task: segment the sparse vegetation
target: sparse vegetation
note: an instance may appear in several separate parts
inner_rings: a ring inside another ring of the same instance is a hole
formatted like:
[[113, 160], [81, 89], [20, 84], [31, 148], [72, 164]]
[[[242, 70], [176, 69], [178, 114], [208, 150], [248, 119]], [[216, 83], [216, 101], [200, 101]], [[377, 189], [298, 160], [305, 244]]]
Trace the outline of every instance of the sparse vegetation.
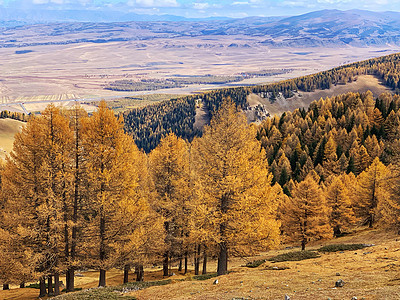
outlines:
[[317, 258], [321, 256], [317, 253], [318, 252], [305, 250], [303, 251], [295, 251], [282, 254], [269, 258], [268, 257], [268, 261], [275, 262], [295, 261], [299, 261], [303, 260]]
[[318, 249], [319, 252], [335, 252], [342, 251], [357, 250], [369, 247], [369, 245], [363, 244], [333, 244], [329, 245], [325, 245]]
[[216, 273], [210, 273], [208, 274], [196, 275], [192, 277], [194, 280], [198, 280], [202, 281], [203, 280], [207, 280], [218, 276], [218, 274]]
[[260, 259], [262, 260], [257, 260], [250, 262], [248, 262], [245, 266], [249, 268], [256, 268], [258, 267], [267, 261], [266, 259]]

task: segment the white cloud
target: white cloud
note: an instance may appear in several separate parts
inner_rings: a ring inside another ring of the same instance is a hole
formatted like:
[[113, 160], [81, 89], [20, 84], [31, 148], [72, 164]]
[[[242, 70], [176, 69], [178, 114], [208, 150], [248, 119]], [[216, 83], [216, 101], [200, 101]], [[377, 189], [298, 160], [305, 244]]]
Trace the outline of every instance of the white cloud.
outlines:
[[203, 10], [208, 8], [209, 6], [209, 4], [207, 3], [199, 3], [195, 2], [194, 4], [193, 2], [193, 8], [197, 10]]
[[135, 4], [138, 6], [143, 7], [178, 7], [179, 5], [176, 0], [135, 0]]
[[238, 2], [233, 2], [232, 5], [247, 5], [250, 3], [246, 1], [245, 2], [237, 1]]

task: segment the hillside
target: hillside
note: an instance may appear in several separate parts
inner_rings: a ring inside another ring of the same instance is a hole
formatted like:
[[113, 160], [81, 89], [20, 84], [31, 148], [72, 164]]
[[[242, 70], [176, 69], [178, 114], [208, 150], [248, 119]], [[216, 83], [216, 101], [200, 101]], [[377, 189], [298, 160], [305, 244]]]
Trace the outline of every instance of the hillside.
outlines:
[[303, 108], [307, 109], [313, 101], [328, 97], [336, 96], [350, 92], [358, 92], [363, 93], [369, 90], [376, 97], [385, 92], [390, 92], [392, 91], [381, 83], [376, 77], [369, 75], [360, 75], [356, 81], [342, 85], [334, 85], [327, 89], [310, 92], [301, 92], [299, 91], [289, 98], [279, 97], [276, 101], [272, 102], [253, 93], [248, 95], [247, 101], [250, 107], [255, 107], [259, 105], [262, 105], [270, 115], [280, 115], [286, 111], [293, 111], [299, 108]]
[[[213, 284], [215, 278], [203, 281], [191, 281], [177, 282], [172, 285], [153, 287], [128, 294], [140, 300], [149, 299], [283, 299], [285, 295], [289, 295], [292, 299], [306, 300], [313, 299], [350, 299], [355, 296], [359, 299], [391, 299], [400, 297], [398, 286], [400, 265], [398, 261], [400, 257], [400, 243], [397, 235], [375, 231], [366, 231], [333, 240], [327, 244], [354, 243], [374, 244], [374, 246], [354, 251], [346, 251], [322, 254], [321, 257], [297, 262], [281, 262], [277, 263], [267, 262], [254, 269], [243, 267], [247, 260], [263, 259], [290, 252], [298, 249], [271, 251], [256, 257], [233, 261], [234, 267], [230, 274], [219, 277], [217, 286]], [[335, 282], [341, 278], [346, 284], [341, 288], [335, 288]], [[316, 249], [325, 243], [316, 243], [312, 249]]]
[[[196, 135], [195, 120], [195, 107], [194, 102], [200, 102], [208, 112], [210, 118], [219, 107], [225, 98], [231, 98], [239, 108], [247, 111], [253, 109], [261, 104], [261, 116], [255, 119], [261, 120], [266, 117], [266, 113], [274, 114], [287, 110], [292, 110], [299, 107], [306, 107], [314, 100], [331, 95], [337, 95], [346, 91], [361, 92], [371, 89], [376, 97], [380, 92], [390, 91], [397, 94], [400, 89], [400, 54], [393, 54], [341, 66], [314, 74], [262, 85], [217, 89], [165, 102], [160, 105], [164, 107], [161, 114], [156, 106], [149, 107], [142, 109], [135, 109], [124, 114], [126, 131], [133, 135], [140, 148], [148, 152], [152, 150], [159, 141], [170, 129], [177, 135], [190, 139]], [[168, 125], [169, 119], [163, 116], [167, 114], [172, 115], [177, 122], [172, 128]], [[140, 129], [146, 125], [146, 132]]]
[[0, 158], [4, 159], [7, 152], [8, 154], [12, 149], [15, 134], [20, 131], [21, 126], [26, 123], [23, 122], [11, 119], [0, 119]]
[[[175, 269], [171, 270], [177, 275], [169, 277], [172, 282], [164, 286], [149, 287], [143, 290], [127, 292], [110, 293], [116, 295], [133, 296], [139, 300], [150, 299], [266, 299], [283, 299], [284, 295], [288, 295], [293, 299], [305, 300], [312, 299], [350, 299], [355, 296], [359, 299], [377, 300], [382, 299], [392, 299], [400, 297], [398, 288], [399, 274], [400, 245], [399, 236], [395, 233], [378, 230], [359, 230], [352, 234], [326, 242], [314, 242], [309, 248], [313, 250], [318, 249], [323, 245], [342, 244], [373, 244], [374, 246], [359, 250], [325, 253], [320, 253], [321, 257], [302, 261], [292, 261], [273, 263], [268, 261], [256, 268], [248, 268], [243, 266], [248, 262], [259, 260], [298, 250], [298, 248], [272, 250], [253, 257], [231, 259], [232, 269], [228, 275], [218, 277], [219, 284], [213, 285], [215, 278], [204, 280], [193, 280], [193, 269], [185, 276]], [[37, 289], [14, 289], [7, 291], [0, 291], [0, 299], [9, 300], [13, 299], [30, 300], [37, 299]], [[77, 287], [92, 288], [97, 286], [97, 273], [87, 272], [82, 272], [82, 277], [77, 277]], [[109, 275], [107, 281], [114, 286], [111, 290], [122, 290], [122, 286], [118, 286], [123, 276], [120, 270], [112, 270]], [[145, 270], [145, 281], [164, 280], [159, 271], [150, 268]], [[79, 297], [80, 292], [66, 296], [57, 297], [56, 299], [77, 300], [89, 298]], [[335, 282], [341, 278], [346, 284], [341, 288], [335, 288]], [[215, 261], [211, 261], [209, 271], [214, 273]], [[134, 280], [134, 274], [130, 273], [130, 279]], [[104, 300], [116, 298], [106, 297], [104, 292]]]

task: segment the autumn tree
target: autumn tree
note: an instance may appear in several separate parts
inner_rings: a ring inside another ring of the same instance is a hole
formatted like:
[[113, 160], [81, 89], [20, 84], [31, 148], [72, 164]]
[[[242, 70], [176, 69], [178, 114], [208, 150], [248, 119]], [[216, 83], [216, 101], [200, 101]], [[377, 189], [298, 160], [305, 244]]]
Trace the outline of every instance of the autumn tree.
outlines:
[[357, 212], [359, 217], [363, 218], [365, 223], [371, 228], [373, 227], [379, 214], [378, 207], [380, 203], [384, 203], [390, 197], [388, 189], [386, 185], [386, 178], [388, 174], [387, 166], [386, 168], [377, 156], [369, 167], [357, 177], [358, 186], [357, 187]]
[[106, 286], [106, 270], [116, 264], [118, 249], [121, 245], [121, 240], [125, 240], [127, 234], [130, 238], [129, 243], [135, 244], [135, 238], [143, 238], [139, 235], [135, 235], [132, 231], [137, 228], [134, 223], [146, 209], [146, 204], [138, 193], [138, 171], [135, 167], [135, 162], [138, 157], [138, 150], [131, 137], [124, 133], [122, 119], [117, 119], [112, 111], [108, 109], [103, 101], [96, 112], [89, 118], [82, 121], [82, 145], [84, 153], [87, 182], [88, 211], [86, 216], [87, 222], [84, 229], [87, 242], [84, 247], [89, 257], [87, 263], [97, 267], [100, 271], [99, 280], [99, 286]]
[[164, 254], [163, 267], [163, 275], [168, 277], [169, 258], [174, 255], [181, 255], [181, 247], [182, 241], [188, 234], [188, 219], [189, 214], [188, 207], [188, 202], [191, 198], [189, 165], [189, 156], [188, 145], [183, 139], [177, 138], [174, 134], [170, 133], [161, 142], [159, 146], [150, 153], [149, 162], [150, 160], [150, 171], [154, 189], [154, 199], [152, 203], [156, 210], [164, 219], [164, 229], [166, 234], [165, 238], [166, 250]]
[[333, 180], [327, 188], [325, 193], [326, 197], [327, 203], [331, 210], [330, 221], [335, 236], [339, 235], [351, 225], [355, 223], [356, 219], [352, 208], [352, 204], [350, 199], [348, 189], [337, 175]]
[[283, 230], [290, 240], [301, 242], [302, 250], [305, 250], [306, 244], [310, 241], [324, 238], [328, 238], [332, 236], [332, 228], [329, 222], [330, 210], [326, 202], [326, 200], [322, 191], [311, 175], [308, 175], [305, 180], [297, 184], [293, 192], [293, 197], [288, 200], [283, 206], [282, 221]]
[[210, 125], [204, 128], [204, 135], [194, 143], [193, 156], [201, 189], [199, 200], [207, 210], [208, 214], [203, 216], [211, 226], [206, 227], [207, 232], [217, 248], [218, 262], [217, 271], [219, 275], [226, 274], [228, 267], [228, 257], [234, 255], [248, 253], [273, 246], [279, 243], [279, 223], [276, 219], [276, 211], [280, 197], [277, 192], [271, 185], [271, 178], [265, 158], [265, 152], [261, 149], [261, 145], [256, 139], [256, 128], [248, 126], [245, 116], [236, 111], [236, 107], [229, 101], [225, 101], [212, 119]]
[[66, 224], [63, 210], [68, 200], [68, 186], [70, 182], [70, 174], [68, 170], [69, 160], [69, 148], [71, 137], [68, 121], [61, 113], [59, 109], [50, 104], [40, 117], [32, 117], [22, 131], [16, 135], [13, 150], [8, 159], [3, 173], [4, 177], [3, 189], [8, 198], [10, 219], [18, 230], [19, 237], [23, 240], [23, 244], [31, 253], [31, 261], [35, 271], [41, 275], [40, 280], [41, 290], [39, 295], [44, 296], [44, 276], [47, 275], [49, 279], [49, 295], [53, 294], [51, 279], [53, 275], [55, 279], [55, 294], [59, 293], [59, 283], [58, 279], [59, 273], [63, 268], [64, 257], [61, 249], [65, 238], [64, 229]]

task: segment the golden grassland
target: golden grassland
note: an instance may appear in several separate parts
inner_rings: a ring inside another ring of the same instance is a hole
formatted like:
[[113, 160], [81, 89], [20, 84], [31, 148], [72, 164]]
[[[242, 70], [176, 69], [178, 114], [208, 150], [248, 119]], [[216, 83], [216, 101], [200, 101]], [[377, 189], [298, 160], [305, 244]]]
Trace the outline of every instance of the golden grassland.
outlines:
[[[218, 277], [219, 284], [213, 284], [215, 278], [202, 281], [193, 280], [193, 270], [188, 274], [184, 275], [176, 270], [172, 270], [176, 275], [169, 277], [173, 283], [162, 286], [157, 286], [125, 294], [140, 299], [269, 299], [283, 299], [285, 295], [289, 295], [292, 299], [350, 299], [355, 296], [359, 299], [377, 300], [384, 299], [400, 299], [400, 236], [393, 232], [387, 232], [380, 230], [361, 229], [354, 233], [340, 238], [324, 242], [317, 242], [310, 245], [307, 249], [312, 250], [318, 249], [321, 245], [344, 243], [366, 243], [375, 245], [359, 250], [325, 253], [317, 258], [300, 261], [272, 263], [268, 261], [256, 268], [248, 268], [243, 266], [249, 261], [268, 258], [280, 254], [299, 250], [298, 248], [273, 250], [254, 257], [246, 258], [233, 258], [228, 265], [231, 271], [228, 275]], [[13, 289], [9, 291], [0, 291], [0, 299], [36, 299], [39, 290], [26, 288], [24, 289]], [[76, 286], [83, 288], [97, 287], [98, 271], [82, 272], [83, 277], [76, 277]], [[107, 285], [119, 285], [122, 281], [122, 271], [118, 270], [107, 271]], [[161, 269], [157, 268], [145, 270], [145, 281], [163, 280]], [[344, 287], [335, 288], [335, 282], [341, 278], [345, 283]], [[216, 261], [211, 261], [208, 267], [210, 272], [214, 272], [216, 267]], [[130, 274], [130, 280], [134, 279], [134, 274]]]
[[14, 139], [14, 135], [19, 131], [24, 122], [19, 121], [11, 119], [0, 119], [0, 158], [4, 159], [6, 155], [6, 153], [9, 153], [12, 149]]
[[[144, 41], [130, 42], [116, 42], [104, 44], [88, 43], [60, 45], [49, 45], [26, 47], [34, 52], [23, 54], [16, 54], [14, 48], [0, 48], [0, 62], [2, 69], [8, 71], [0, 74], [0, 103], [13, 102], [24, 99], [22, 102], [37, 100], [36, 96], [45, 97], [49, 99], [65, 99], [66, 95], [82, 98], [122, 96], [128, 93], [105, 90], [104, 86], [113, 81], [122, 79], [135, 80], [154, 78], [161, 79], [178, 75], [203, 75], [208, 74], [225, 76], [234, 74], [280, 68], [293, 69], [293, 72], [270, 77], [249, 79], [245, 83], [273, 82], [326, 70], [343, 64], [397, 52], [398, 46], [370, 47], [302, 48], [302, 52], [297, 52], [295, 48], [272, 48], [262, 44], [263, 37], [250, 38], [241, 36], [210, 38], [211, 37], [186, 37], [174, 38], [174, 45], [183, 47], [170, 47], [171, 39], [159, 39], [146, 41], [145, 52], [141, 45]], [[252, 48], [233, 48], [228, 46], [237, 39], [246, 39], [246, 43], [254, 43]], [[163, 92], [186, 94], [201, 87], [194, 85], [192, 89], [179, 89]], [[206, 88], [216, 88], [207, 84]], [[129, 93], [134, 95], [139, 93]]]

